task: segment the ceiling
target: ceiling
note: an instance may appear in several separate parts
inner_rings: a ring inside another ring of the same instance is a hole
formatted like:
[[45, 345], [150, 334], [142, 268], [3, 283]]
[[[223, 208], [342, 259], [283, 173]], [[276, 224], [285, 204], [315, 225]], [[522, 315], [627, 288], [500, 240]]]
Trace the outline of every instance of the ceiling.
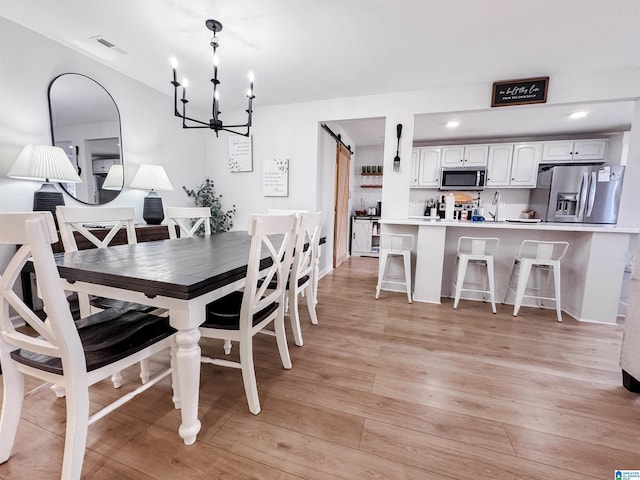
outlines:
[[[578, 75], [640, 66], [640, 2], [636, 0], [325, 0], [79, 0], [0, 0], [0, 15], [66, 45], [168, 95], [172, 94], [170, 56], [178, 59], [178, 80], [189, 78], [189, 100], [210, 105], [211, 50], [208, 43], [212, 35], [203, 22], [210, 17], [223, 23], [219, 49], [222, 110], [244, 108], [248, 69], [255, 71], [255, 109], [268, 105], [491, 82], [499, 80], [549, 75], [552, 83], [554, 73], [570, 71]], [[441, 124], [453, 114], [417, 117], [415, 140], [428, 140], [435, 135], [474, 136], [512, 135], [526, 121], [528, 134], [567, 128], [564, 107], [508, 108], [459, 114], [461, 125], [455, 130], [443, 130]], [[607, 130], [630, 124], [630, 104], [594, 106], [583, 124], [586, 129]], [[383, 133], [382, 119], [348, 122], [365, 145], [375, 143]], [[100, 37], [115, 46], [109, 49], [96, 41]]]

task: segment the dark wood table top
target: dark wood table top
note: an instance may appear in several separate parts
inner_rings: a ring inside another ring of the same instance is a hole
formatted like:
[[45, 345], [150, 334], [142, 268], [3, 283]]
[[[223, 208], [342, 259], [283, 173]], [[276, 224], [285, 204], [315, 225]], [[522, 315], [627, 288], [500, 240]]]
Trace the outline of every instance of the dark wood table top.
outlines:
[[171, 240], [164, 240], [117, 246], [101, 249], [92, 249], [75, 252], [55, 254], [56, 260], [61, 277], [70, 282], [80, 281], [141, 292], [150, 297], [158, 295], [174, 298], [189, 300], [244, 278], [246, 274], [251, 238], [246, 231], [234, 231], [211, 235]]

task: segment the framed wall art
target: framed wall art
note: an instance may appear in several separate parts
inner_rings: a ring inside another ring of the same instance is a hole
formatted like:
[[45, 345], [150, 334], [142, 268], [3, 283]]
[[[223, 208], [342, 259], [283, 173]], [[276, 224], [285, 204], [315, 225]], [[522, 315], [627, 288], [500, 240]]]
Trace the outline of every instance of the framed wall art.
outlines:
[[289, 159], [277, 159], [265, 159], [263, 163], [263, 196], [288, 197], [288, 185], [289, 163]]
[[252, 172], [252, 137], [241, 137], [235, 136], [228, 139], [228, 155], [229, 153], [228, 162], [230, 172]]

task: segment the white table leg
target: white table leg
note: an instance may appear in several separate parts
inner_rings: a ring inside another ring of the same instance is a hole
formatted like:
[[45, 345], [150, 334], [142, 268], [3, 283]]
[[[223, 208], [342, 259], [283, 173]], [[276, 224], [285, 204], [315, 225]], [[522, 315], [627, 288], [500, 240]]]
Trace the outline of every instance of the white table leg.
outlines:
[[200, 430], [201, 424], [198, 418], [198, 410], [201, 350], [198, 343], [200, 336], [199, 328], [188, 328], [179, 330], [176, 336], [177, 349], [176, 356], [176, 363], [177, 369], [182, 423], [179, 429], [179, 434], [187, 446], [195, 442], [197, 434]]

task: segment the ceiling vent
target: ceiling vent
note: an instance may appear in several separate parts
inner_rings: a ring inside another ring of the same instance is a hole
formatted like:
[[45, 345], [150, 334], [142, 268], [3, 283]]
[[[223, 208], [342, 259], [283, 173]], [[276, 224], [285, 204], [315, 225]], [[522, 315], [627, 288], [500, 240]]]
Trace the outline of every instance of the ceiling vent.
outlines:
[[93, 40], [100, 44], [101, 46], [106, 48], [115, 53], [122, 55], [128, 55], [128, 53], [100, 35], [89, 37], [90, 40]]

